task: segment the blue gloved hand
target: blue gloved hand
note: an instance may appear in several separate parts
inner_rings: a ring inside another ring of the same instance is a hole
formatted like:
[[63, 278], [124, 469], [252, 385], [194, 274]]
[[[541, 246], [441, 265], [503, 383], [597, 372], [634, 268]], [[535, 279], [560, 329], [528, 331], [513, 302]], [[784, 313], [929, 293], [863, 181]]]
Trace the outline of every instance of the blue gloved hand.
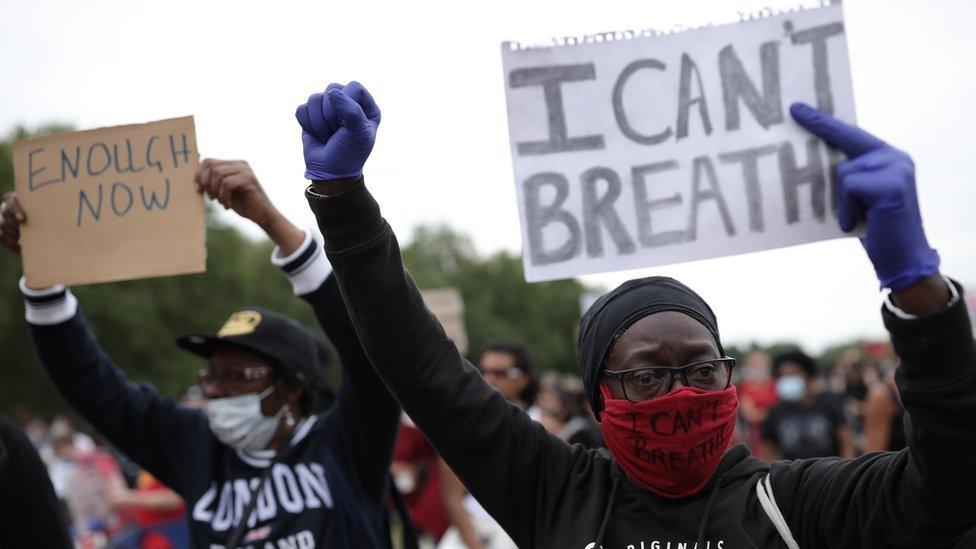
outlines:
[[362, 174], [363, 167], [373, 147], [381, 115], [380, 110], [367, 90], [359, 82], [354, 81], [345, 86], [335, 83], [329, 85], [324, 92], [311, 95], [307, 103], [299, 106], [296, 111], [296, 117], [303, 131], [302, 137], [307, 179], [318, 181], [356, 177]]
[[849, 159], [837, 167], [838, 218], [841, 229], [846, 232], [853, 230], [860, 222], [867, 221], [866, 234], [860, 240], [874, 266], [881, 285], [895, 291], [901, 290], [918, 281], [938, 273], [940, 262], [939, 254], [930, 247], [925, 236], [917, 199], [914, 164], [910, 156], [857, 127], [842, 122], [823, 112], [801, 103], [794, 103], [790, 109], [792, 117], [806, 129], [846, 154]]

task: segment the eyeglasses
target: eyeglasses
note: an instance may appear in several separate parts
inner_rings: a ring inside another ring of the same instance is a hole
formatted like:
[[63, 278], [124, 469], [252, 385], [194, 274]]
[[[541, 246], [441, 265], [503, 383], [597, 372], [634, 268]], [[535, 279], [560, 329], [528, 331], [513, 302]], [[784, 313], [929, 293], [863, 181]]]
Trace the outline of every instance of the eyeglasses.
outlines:
[[523, 371], [514, 366], [506, 369], [492, 369], [484, 368], [480, 370], [483, 377], [488, 378], [506, 378], [512, 380], [518, 379], [523, 375]]
[[223, 390], [231, 386], [244, 382], [269, 378], [274, 375], [274, 369], [267, 366], [250, 366], [241, 368], [225, 369], [218, 375], [211, 370], [207, 369], [200, 370], [197, 375], [198, 382], [201, 386], [210, 385], [214, 385]]
[[617, 379], [627, 400], [634, 402], [640, 402], [663, 396], [672, 390], [676, 378], [680, 376], [684, 385], [710, 391], [720, 391], [728, 388], [731, 381], [731, 372], [736, 363], [735, 358], [723, 357], [694, 363], [678, 367], [646, 367], [617, 371], [603, 371], [601, 377]]

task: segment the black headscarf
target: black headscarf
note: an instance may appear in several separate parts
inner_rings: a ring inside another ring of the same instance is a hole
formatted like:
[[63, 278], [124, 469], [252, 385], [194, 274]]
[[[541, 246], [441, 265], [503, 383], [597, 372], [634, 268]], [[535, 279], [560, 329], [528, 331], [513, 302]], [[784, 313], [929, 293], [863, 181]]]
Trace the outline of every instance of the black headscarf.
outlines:
[[578, 342], [578, 355], [585, 393], [594, 413], [598, 418], [602, 405], [599, 389], [600, 377], [606, 358], [617, 339], [632, 325], [643, 317], [662, 311], [675, 311], [688, 315], [708, 328], [714, 338], [720, 353], [725, 354], [719, 335], [716, 318], [710, 307], [698, 294], [678, 281], [668, 277], [648, 277], [628, 281], [598, 299], [582, 317]]

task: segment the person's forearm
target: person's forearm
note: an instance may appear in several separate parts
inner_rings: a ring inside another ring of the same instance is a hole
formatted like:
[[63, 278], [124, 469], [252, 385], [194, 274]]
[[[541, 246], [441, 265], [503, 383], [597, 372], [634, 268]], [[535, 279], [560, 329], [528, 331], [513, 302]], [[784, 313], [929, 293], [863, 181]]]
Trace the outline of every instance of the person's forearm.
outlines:
[[460, 503], [456, 505], [450, 505], [448, 513], [450, 518], [454, 524], [458, 529], [459, 534], [468, 549], [482, 549], [483, 546], [471, 521], [469, 515]]
[[170, 490], [153, 490], [151, 491], [130, 491], [125, 498], [121, 500], [121, 506], [132, 507], [137, 507], [143, 509], [158, 511], [168, 511], [177, 509], [184, 503], [178, 494]]
[[281, 249], [282, 255], [289, 255], [296, 251], [301, 245], [305, 237], [305, 233], [277, 211], [267, 222], [260, 224], [261, 228], [276, 245]]
[[892, 293], [892, 303], [907, 313], [919, 316], [925, 316], [934, 314], [945, 309], [949, 303], [952, 294], [945, 280], [941, 274], [936, 274], [917, 282], [900, 291]]
[[[902, 361], [896, 375], [899, 393], [909, 417], [907, 433], [914, 468], [918, 471], [920, 499], [936, 511], [960, 520], [976, 513], [976, 502], [970, 495], [976, 491], [976, 466], [971, 457], [976, 451], [976, 440], [972, 436], [972, 422], [976, 415], [976, 345], [964, 301], [960, 299], [947, 308], [913, 319], [900, 318], [889, 309], [884, 312], [885, 325], [891, 333], [894, 349]], [[926, 302], [933, 304], [938, 301], [935, 280], [915, 289], [919, 294], [901, 300], [900, 305], [909, 307]], [[940, 278], [937, 283], [946, 284]]]
[[355, 177], [357, 178], [348, 178], [318, 181], [314, 181], [312, 185], [316, 192], [325, 196], [331, 196], [345, 191], [353, 187], [361, 178]]

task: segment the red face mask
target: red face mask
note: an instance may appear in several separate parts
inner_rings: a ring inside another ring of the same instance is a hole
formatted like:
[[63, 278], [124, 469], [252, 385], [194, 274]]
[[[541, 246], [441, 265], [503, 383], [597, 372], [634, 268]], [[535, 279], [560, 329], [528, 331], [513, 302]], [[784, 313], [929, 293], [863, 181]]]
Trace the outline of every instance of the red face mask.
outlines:
[[667, 498], [682, 498], [699, 492], [712, 476], [730, 442], [738, 408], [737, 394], [734, 385], [723, 391], [708, 391], [696, 388], [684, 387], [658, 398], [638, 403], [613, 398], [605, 385], [600, 385], [604, 400], [601, 424], [603, 435], [611, 453], [632, 481], [655, 494]]

